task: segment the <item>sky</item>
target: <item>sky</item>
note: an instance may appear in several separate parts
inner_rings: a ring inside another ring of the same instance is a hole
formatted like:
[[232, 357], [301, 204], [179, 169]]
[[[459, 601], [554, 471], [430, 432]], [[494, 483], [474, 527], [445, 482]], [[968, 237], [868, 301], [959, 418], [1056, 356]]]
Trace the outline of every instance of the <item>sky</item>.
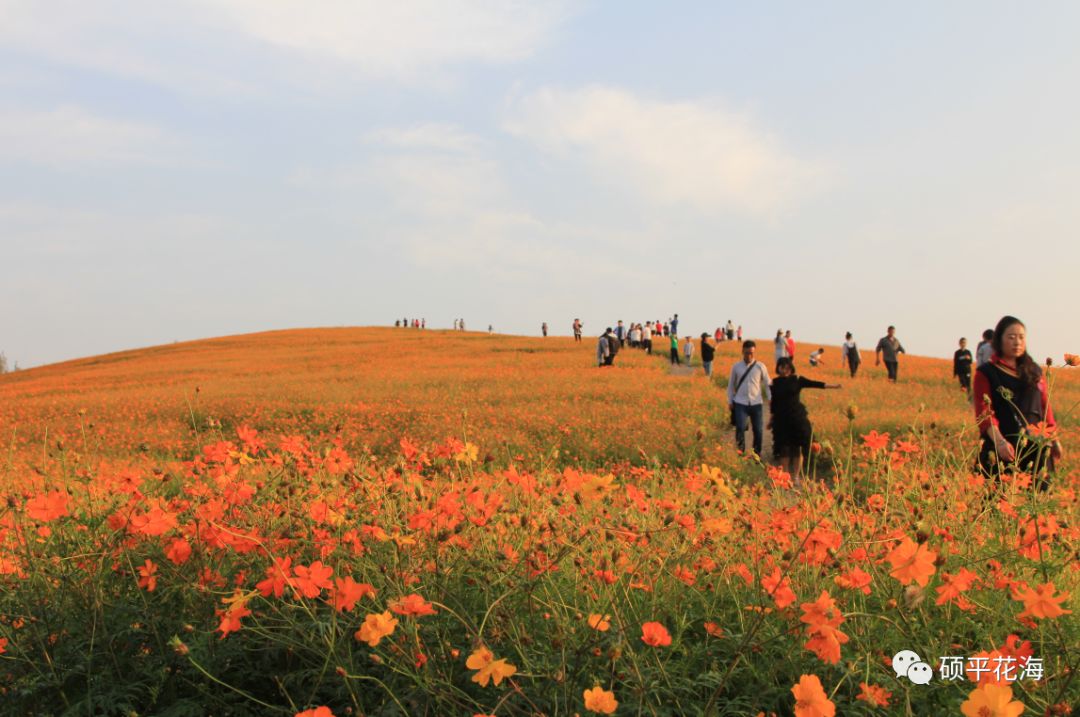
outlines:
[[593, 336], [610, 324], [680, 316], [680, 331], [699, 334], [731, 319], [756, 338], [789, 328], [799, 342], [840, 344], [847, 330], [868, 350], [892, 323], [909, 353], [950, 357], [960, 335], [973, 340], [1006, 313], [1024, 319], [1035, 358], [1080, 352], [1073, 287], [1080, 260], [1080, 45], [1075, 40], [1080, 4], [1069, 2], [751, 3], [540, 0], [155, 0], [0, 0], [0, 351], [22, 368], [131, 348], [270, 329], [394, 324], [394, 319], [424, 317], [430, 328], [447, 328], [460, 316], [469, 328], [538, 335], [541, 321], [563, 335], [577, 316]]

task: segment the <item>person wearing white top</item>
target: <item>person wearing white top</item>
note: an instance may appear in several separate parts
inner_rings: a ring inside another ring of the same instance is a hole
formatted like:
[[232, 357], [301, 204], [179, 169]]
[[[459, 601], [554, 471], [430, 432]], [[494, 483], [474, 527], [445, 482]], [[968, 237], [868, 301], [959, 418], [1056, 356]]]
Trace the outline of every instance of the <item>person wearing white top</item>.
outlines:
[[651, 355], [652, 351], [652, 324], [647, 323], [642, 326], [642, 343], [647, 353]]
[[841, 368], [847, 365], [850, 371], [851, 377], [855, 377], [861, 361], [859, 350], [851, 332], [847, 332], [845, 336], [845, 341], [842, 346], [841, 359]]
[[763, 433], [763, 400], [769, 400], [770, 396], [769, 389], [770, 379], [766, 366], [755, 359], [756, 345], [754, 341], [748, 340], [742, 344], [743, 360], [733, 365], [731, 371], [727, 388], [727, 396], [733, 422], [736, 429], [736, 444], [740, 451], [745, 451], [745, 434], [748, 417], [753, 431], [753, 446], [755, 454], [760, 455], [762, 451]]

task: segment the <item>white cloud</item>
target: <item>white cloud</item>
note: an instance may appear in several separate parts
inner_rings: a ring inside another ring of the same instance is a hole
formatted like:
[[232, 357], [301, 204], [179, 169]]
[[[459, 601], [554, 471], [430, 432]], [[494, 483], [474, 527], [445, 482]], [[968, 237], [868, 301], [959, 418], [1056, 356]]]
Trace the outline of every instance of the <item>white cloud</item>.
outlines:
[[530, 140], [546, 150], [567, 157], [581, 157], [601, 181], [627, 186], [649, 201], [664, 205], [691, 205], [706, 211], [734, 208], [756, 212], [769, 212], [779, 209], [806, 191], [823, 174], [820, 169], [788, 152], [777, 137], [755, 125], [750, 117], [732, 112], [712, 102], [668, 102], [646, 99], [615, 88], [592, 87], [574, 91], [548, 88], [511, 101], [503, 127], [512, 134]]
[[450, 152], [469, 152], [478, 149], [483, 143], [480, 137], [468, 133], [454, 126], [434, 123], [426, 123], [405, 127], [385, 128], [371, 131], [365, 135], [365, 139], [372, 144], [399, 149], [417, 149], [440, 150]]
[[518, 60], [533, 54], [568, 15], [568, 0], [490, 2], [486, 0], [305, 0], [167, 0], [148, 2], [129, 0], [0, 0], [0, 46], [69, 66], [133, 78], [197, 94], [252, 95], [261, 86], [292, 82], [306, 87], [333, 86], [360, 78], [403, 80], [423, 84], [444, 83], [449, 65], [468, 62], [500, 63]]
[[141, 162], [155, 162], [178, 158], [178, 142], [158, 127], [146, 124], [100, 116], [76, 106], [64, 106], [49, 110], [5, 108], [0, 114], [0, 160], [13, 160], [47, 164]]
[[552, 27], [566, 16], [563, 2], [464, 0], [311, 0], [303, 3], [266, 0], [204, 0], [206, 5], [222, 9], [240, 30], [271, 44], [319, 56], [328, 56], [378, 75], [408, 75], [449, 62], [471, 61], [500, 62], [522, 59], [536, 50]]

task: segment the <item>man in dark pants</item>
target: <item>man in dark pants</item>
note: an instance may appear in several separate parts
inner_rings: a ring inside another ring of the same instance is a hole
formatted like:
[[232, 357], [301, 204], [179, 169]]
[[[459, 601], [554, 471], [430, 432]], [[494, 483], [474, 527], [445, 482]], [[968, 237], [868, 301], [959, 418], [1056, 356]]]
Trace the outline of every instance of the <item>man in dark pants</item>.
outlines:
[[876, 348], [875, 357], [876, 355], [875, 365], [879, 366], [883, 359], [888, 372], [888, 377], [890, 381], [895, 383], [897, 381], [898, 363], [898, 354], [906, 352], [899, 340], [895, 336], [895, 326], [889, 326], [887, 330], [887, 335], [881, 338]]
[[763, 439], [763, 400], [769, 400], [769, 375], [764, 364], [755, 360], [756, 345], [753, 340], [743, 341], [742, 349], [743, 359], [732, 366], [727, 389], [727, 396], [736, 430], [736, 443], [740, 451], [745, 451], [745, 435], [747, 419], [749, 419], [753, 432], [753, 447], [755, 454], [761, 456]]
[[962, 337], [959, 341], [959, 349], [954, 353], [953, 374], [959, 381], [961, 386], [969, 396], [971, 392], [973, 355], [967, 348], [967, 339]]

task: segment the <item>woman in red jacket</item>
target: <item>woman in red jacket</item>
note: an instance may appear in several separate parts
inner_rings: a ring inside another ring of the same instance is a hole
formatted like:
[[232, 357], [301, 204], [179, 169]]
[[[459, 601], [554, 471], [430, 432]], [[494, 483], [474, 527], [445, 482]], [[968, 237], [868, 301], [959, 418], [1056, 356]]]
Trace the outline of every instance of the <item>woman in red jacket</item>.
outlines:
[[1048, 487], [1047, 475], [1053, 472], [1054, 463], [1062, 458], [1062, 446], [1054, 436], [1056, 424], [1049, 402], [1046, 382], [1041, 369], [1026, 351], [1026, 326], [1016, 317], [1006, 316], [998, 322], [992, 342], [993, 354], [990, 362], [979, 367], [973, 381], [974, 406], [982, 441], [979, 457], [980, 468], [987, 476], [999, 476], [1001, 472], [1023, 472], [1037, 477], [1037, 485], [1042, 491]]

